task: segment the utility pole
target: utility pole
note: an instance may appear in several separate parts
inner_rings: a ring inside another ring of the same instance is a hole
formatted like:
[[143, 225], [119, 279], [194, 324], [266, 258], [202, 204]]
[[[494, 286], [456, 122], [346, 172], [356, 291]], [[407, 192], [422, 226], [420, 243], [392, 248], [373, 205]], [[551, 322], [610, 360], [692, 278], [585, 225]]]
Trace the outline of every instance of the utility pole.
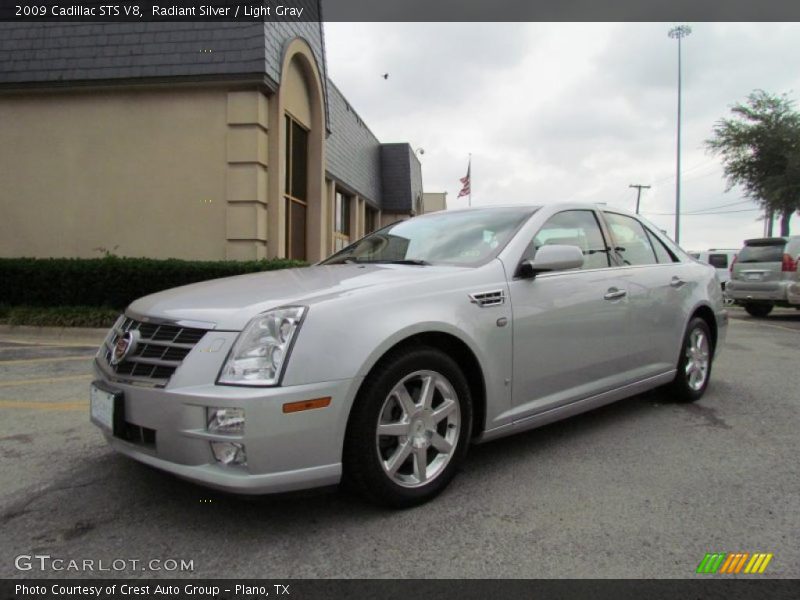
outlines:
[[680, 214], [681, 170], [681, 99], [682, 84], [681, 79], [682, 71], [681, 40], [691, 33], [691, 28], [686, 25], [681, 25], [673, 28], [667, 33], [670, 38], [678, 40], [678, 83], [677, 94], [678, 98], [677, 107], [677, 133], [676, 156], [676, 198], [675, 221], [675, 240], [676, 244], [680, 244]]
[[636, 209], [634, 213], [639, 214], [640, 205], [641, 189], [650, 189], [651, 186], [647, 185], [635, 184], [631, 184], [628, 188], [636, 188], [637, 190]]

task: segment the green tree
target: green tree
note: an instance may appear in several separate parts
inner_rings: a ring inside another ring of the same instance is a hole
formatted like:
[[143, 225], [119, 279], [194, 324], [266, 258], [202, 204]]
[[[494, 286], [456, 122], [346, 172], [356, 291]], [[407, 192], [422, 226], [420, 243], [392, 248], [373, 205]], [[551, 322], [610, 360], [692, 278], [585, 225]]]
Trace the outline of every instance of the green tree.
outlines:
[[800, 211], [800, 114], [794, 109], [793, 102], [784, 94], [779, 96], [771, 95], [762, 90], [756, 90], [748, 96], [747, 101], [732, 107], [733, 117], [721, 119], [715, 123], [712, 137], [705, 142], [710, 153], [721, 156], [727, 181], [726, 192], [738, 184], [744, 191], [745, 196], [754, 200], [771, 215], [778, 214], [781, 218], [781, 236], [789, 235], [791, 217], [794, 211]]

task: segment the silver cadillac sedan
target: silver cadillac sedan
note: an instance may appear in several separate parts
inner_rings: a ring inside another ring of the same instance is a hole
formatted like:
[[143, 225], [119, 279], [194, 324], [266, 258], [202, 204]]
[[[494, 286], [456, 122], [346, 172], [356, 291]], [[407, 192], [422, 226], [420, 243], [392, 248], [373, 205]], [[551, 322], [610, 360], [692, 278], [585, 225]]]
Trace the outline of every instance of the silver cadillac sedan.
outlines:
[[429, 500], [449, 485], [470, 445], [538, 427], [659, 386], [675, 401], [691, 402], [703, 396], [727, 329], [727, 316], [713, 267], [694, 261], [652, 225], [637, 216], [603, 206], [570, 204], [481, 208], [435, 213], [396, 223], [367, 236], [320, 263], [307, 268], [251, 274], [190, 285], [147, 296], [132, 303], [116, 323], [95, 358], [90, 415], [114, 449], [134, 459], [207, 486], [240, 493], [259, 494], [346, 483], [372, 501], [402, 508]]

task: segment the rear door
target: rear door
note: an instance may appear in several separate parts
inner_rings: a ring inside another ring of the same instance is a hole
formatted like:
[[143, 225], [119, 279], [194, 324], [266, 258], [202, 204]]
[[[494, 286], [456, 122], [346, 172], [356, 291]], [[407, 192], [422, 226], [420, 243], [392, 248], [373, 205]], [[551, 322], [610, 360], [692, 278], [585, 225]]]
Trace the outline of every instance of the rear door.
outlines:
[[686, 308], [696, 282], [690, 272], [692, 265], [683, 263], [659, 240], [657, 236], [638, 220], [630, 216], [603, 210], [617, 258], [623, 264], [618, 273], [628, 293], [631, 313], [632, 331], [628, 343], [633, 349], [631, 369], [636, 373], [636, 379], [642, 379], [661, 374], [675, 368], [675, 355], [682, 341]]

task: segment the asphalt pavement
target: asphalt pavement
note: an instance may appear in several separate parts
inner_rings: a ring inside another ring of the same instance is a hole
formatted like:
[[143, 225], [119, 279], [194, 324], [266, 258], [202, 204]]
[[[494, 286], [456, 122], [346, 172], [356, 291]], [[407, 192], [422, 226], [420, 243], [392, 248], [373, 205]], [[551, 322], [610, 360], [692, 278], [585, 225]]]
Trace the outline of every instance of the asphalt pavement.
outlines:
[[[775, 556], [762, 577], [800, 577], [800, 544], [796, 543], [800, 510], [800, 473], [797, 462], [800, 403], [797, 381], [800, 358], [800, 311], [778, 311], [766, 319], [754, 319], [733, 308], [728, 341], [714, 367], [709, 391], [698, 404], [675, 404], [661, 391], [639, 396], [544, 428], [472, 448], [461, 473], [441, 497], [424, 506], [398, 512], [379, 509], [336, 489], [288, 495], [244, 498], [206, 490], [112, 453], [88, 418], [90, 363], [98, 341], [91, 336], [52, 336], [0, 331], [0, 526], [0, 577], [260, 577], [429, 578], [433, 577], [622, 578], [695, 577], [695, 570], [707, 552], [766, 552]], [[94, 570], [74, 570], [69, 567], [89, 560]]]

